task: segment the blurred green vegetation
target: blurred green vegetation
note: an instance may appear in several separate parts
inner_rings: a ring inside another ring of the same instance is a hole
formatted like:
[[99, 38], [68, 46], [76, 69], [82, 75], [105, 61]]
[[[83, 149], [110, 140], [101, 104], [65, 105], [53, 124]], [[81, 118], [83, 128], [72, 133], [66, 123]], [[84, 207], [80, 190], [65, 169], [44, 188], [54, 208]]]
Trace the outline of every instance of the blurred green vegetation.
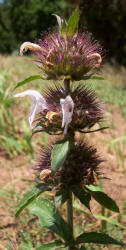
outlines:
[[80, 9], [82, 10], [81, 23], [83, 24], [85, 23], [89, 31], [90, 31], [94, 34], [95, 38], [101, 42], [106, 51], [106, 56], [109, 60], [111, 57], [111, 62], [113, 62], [117, 61], [118, 63], [126, 65], [126, 34], [125, 30], [126, 10], [126, 0], [93, 0], [92, 1], [86, 0], [80, 0]]
[[19, 52], [19, 47], [22, 42], [27, 41], [34, 41], [36, 39], [41, 37], [41, 33], [56, 25], [56, 19], [50, 14], [55, 13], [65, 17], [67, 19], [73, 10], [77, 5], [80, 7], [80, 25], [88, 28], [88, 29], [93, 35], [102, 44], [106, 51], [106, 58], [112, 61], [112, 63], [118, 62], [122, 64], [126, 65], [126, 35], [125, 30], [126, 8], [126, 0], [91, 0], [93, 1], [85, 0], [78, 0], [74, 1], [70, 0], [52, 0], [54, 1], [48, 0], [4, 0], [0, 2], [0, 53], [17, 53], [17, 49]]
[[23, 42], [29, 40], [29, 41], [33, 41], [38, 37], [40, 37], [41, 32], [42, 32], [55, 25], [56, 25], [56, 18], [51, 15], [54, 13], [62, 14], [64, 15], [68, 15], [69, 8], [71, 7], [71, 4], [67, 3], [63, 0], [62, 1], [54, 0], [53, 1], [47, 0], [11, 0], [3, 0], [0, 4], [0, 35], [1, 33], [0, 40], [0, 52], [3, 53], [11, 53], [19, 49], [19, 45]]

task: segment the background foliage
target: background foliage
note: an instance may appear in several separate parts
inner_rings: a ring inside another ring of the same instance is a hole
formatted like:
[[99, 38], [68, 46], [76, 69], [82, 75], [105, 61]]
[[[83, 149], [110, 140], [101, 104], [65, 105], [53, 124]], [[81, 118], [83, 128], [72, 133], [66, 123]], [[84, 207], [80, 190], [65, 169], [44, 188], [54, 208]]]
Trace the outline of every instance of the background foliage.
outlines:
[[92, 32], [96, 39], [100, 40], [102, 45], [106, 50], [106, 58], [110, 58], [112, 62], [117, 62], [126, 65], [126, 35], [125, 30], [126, 8], [126, 0], [105, 0], [107, 1], [95, 0], [90, 1], [88, 0], [77, 0], [73, 2], [72, 0], [64, 0], [60, 1], [56, 0], [51, 1], [49, 0], [3, 0], [0, 4], [0, 53], [11, 53], [17, 50], [22, 42], [29, 40], [30, 41], [34, 41], [35, 38], [39, 38], [41, 33], [46, 30], [50, 27], [56, 25], [56, 19], [52, 17], [51, 13], [56, 13], [66, 17], [67, 18], [72, 12], [76, 5], [80, 6], [81, 13], [80, 24], [86, 26], [90, 32]]
[[46, 0], [18, 0], [20, 1], [14, 0], [4, 0], [0, 5], [0, 31], [1, 35], [0, 40], [0, 52], [3, 53], [10, 53], [19, 48], [19, 45], [24, 41], [34, 41], [35, 38], [40, 37], [41, 32], [46, 30], [50, 27], [55, 25], [56, 23], [56, 18], [52, 17], [52, 13], [57, 13], [61, 14], [68, 13], [68, 9], [71, 5], [67, 3], [63, 0], [64, 1], [52, 0], [54, 1]]

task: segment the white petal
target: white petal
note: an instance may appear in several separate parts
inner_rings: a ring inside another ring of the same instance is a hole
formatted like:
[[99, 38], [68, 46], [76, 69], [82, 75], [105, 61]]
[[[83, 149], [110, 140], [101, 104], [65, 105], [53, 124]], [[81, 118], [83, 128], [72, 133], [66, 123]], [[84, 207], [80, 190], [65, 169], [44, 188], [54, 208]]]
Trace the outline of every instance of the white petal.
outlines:
[[46, 52], [47, 54], [46, 50], [45, 50], [42, 48], [37, 44], [29, 42], [25, 42], [21, 45], [20, 49], [20, 53], [21, 57], [26, 51], [27, 53], [27, 50], [35, 51]]
[[60, 32], [61, 31], [62, 25], [64, 21], [59, 15], [53, 14], [51, 15], [54, 15], [57, 19], [57, 20], [59, 27]]
[[48, 109], [47, 106], [46, 102], [44, 98], [38, 91], [34, 90], [29, 90], [19, 93], [15, 94], [14, 97], [23, 97], [27, 95], [30, 96], [32, 102], [31, 103], [31, 109], [29, 119], [29, 123], [31, 128], [33, 128], [32, 123], [34, 119], [35, 115], [42, 111], [46, 109]]
[[71, 97], [71, 96], [68, 95], [65, 99], [60, 99], [60, 105], [61, 103], [63, 117], [62, 122], [62, 128], [64, 128], [64, 134], [68, 133], [67, 132], [68, 126], [69, 124], [72, 120], [73, 111], [74, 107], [74, 103]]

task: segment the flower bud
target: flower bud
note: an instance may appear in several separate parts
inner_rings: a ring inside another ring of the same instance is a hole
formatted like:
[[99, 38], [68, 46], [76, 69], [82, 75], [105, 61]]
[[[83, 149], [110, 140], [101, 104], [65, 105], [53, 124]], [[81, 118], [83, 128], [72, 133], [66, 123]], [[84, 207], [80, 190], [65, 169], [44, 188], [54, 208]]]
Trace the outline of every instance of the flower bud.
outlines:
[[51, 152], [53, 148], [53, 147], [46, 149], [47, 148], [42, 148], [42, 152], [40, 153], [40, 157], [36, 163], [36, 169], [38, 174], [37, 174], [40, 180], [44, 181], [50, 185], [54, 188], [58, 189], [61, 188], [70, 188], [68, 189], [76, 188], [81, 185], [82, 187], [88, 184], [97, 185], [98, 183], [98, 179], [100, 174], [99, 171], [99, 164], [103, 161], [99, 156], [96, 149], [91, 146], [89, 146], [85, 143], [81, 141], [79, 141], [72, 147], [68, 154], [68, 156], [64, 164], [55, 174], [51, 174]]

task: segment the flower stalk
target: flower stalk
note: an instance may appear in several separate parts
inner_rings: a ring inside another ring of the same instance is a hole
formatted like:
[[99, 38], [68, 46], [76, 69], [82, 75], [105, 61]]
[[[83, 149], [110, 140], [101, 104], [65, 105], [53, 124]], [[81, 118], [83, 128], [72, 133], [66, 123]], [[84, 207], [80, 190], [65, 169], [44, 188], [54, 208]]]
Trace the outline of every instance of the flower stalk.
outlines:
[[71, 230], [72, 236], [73, 234], [73, 204], [72, 197], [72, 193], [73, 192], [69, 191], [69, 198], [67, 202], [67, 218], [68, 224]]
[[[69, 226], [71, 233], [73, 239], [74, 239], [73, 224], [73, 204], [72, 191], [69, 190], [69, 197], [67, 201], [67, 222]], [[70, 248], [72, 247], [68, 247], [68, 250], [72, 249]]]
[[[21, 56], [28, 50], [33, 51], [38, 58], [38, 62], [41, 66], [44, 78], [48, 80], [62, 80], [62, 86], [58, 83], [53, 86], [50, 83], [42, 96], [38, 91], [32, 90], [28, 90], [13, 96], [16, 97], [23, 97], [27, 95], [31, 97], [31, 109], [29, 117], [29, 122], [34, 134], [38, 132], [43, 131], [51, 135], [62, 135], [62, 139], [50, 143], [51, 145], [47, 147], [43, 146], [40, 153], [40, 157], [36, 163], [36, 180], [40, 185], [36, 185], [35, 194], [33, 190], [21, 204], [18, 213], [20, 213], [29, 202], [29, 197], [33, 201], [31, 204], [34, 208], [35, 215], [39, 212], [40, 220], [42, 225], [44, 218], [45, 226], [62, 237], [63, 241], [48, 243], [53, 245], [55, 249], [61, 249], [64, 243], [68, 250], [83, 249], [79, 244], [95, 242], [96, 243], [107, 244], [111, 243], [118, 244], [118, 242], [103, 234], [94, 232], [84, 233], [74, 239], [73, 216], [73, 195], [85, 206], [90, 210], [90, 201], [92, 196], [97, 202], [118, 213], [119, 210], [113, 200], [100, 191], [93, 191], [98, 184], [98, 179], [101, 175], [99, 168], [100, 163], [104, 161], [99, 156], [96, 148], [87, 144], [85, 140], [77, 139], [81, 137], [75, 135], [76, 132], [83, 133], [88, 133], [97, 132], [107, 127], [92, 129], [93, 125], [99, 125], [103, 120], [103, 115], [104, 111], [94, 91], [88, 85], [79, 83], [74, 87], [74, 81], [77, 81], [90, 79], [100, 66], [102, 62], [101, 51], [99, 44], [95, 41], [85, 32], [78, 31], [79, 11], [77, 8], [68, 21], [68, 23], [63, 19], [56, 15], [59, 26], [59, 30], [48, 34], [36, 44], [29, 42], [24, 42], [20, 49]], [[38, 199], [34, 207], [34, 199], [44, 191], [52, 191], [55, 198], [55, 204], [47, 200], [47, 209], [42, 198]], [[58, 207], [66, 202], [67, 223], [63, 219], [59, 212]], [[92, 191], [90, 186], [94, 186]], [[47, 216], [47, 226], [46, 223], [46, 214]]]
[[66, 96], [70, 94], [70, 79], [66, 79], [65, 77], [64, 82], [64, 87], [66, 92]]

